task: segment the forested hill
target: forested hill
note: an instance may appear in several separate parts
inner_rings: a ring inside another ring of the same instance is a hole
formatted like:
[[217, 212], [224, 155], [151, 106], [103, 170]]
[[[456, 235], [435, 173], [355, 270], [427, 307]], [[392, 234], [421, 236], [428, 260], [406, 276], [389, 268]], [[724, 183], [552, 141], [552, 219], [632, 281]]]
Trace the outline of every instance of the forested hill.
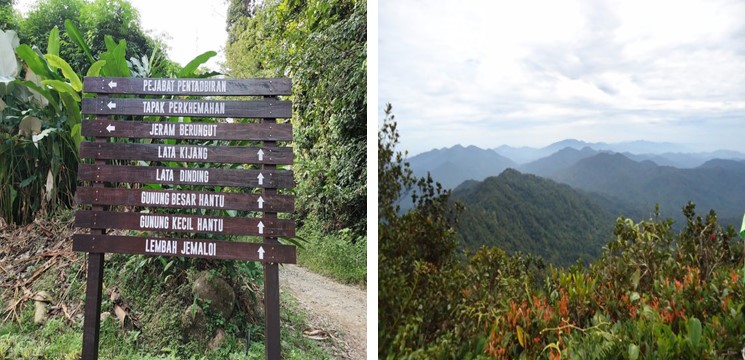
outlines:
[[704, 213], [713, 208], [717, 213], [721, 222], [726, 225], [739, 225], [745, 201], [745, 162], [736, 160], [711, 160], [698, 167], [691, 169], [682, 169], [666, 166], [659, 166], [650, 161], [634, 161], [621, 154], [600, 153], [594, 156], [583, 159], [572, 166], [555, 173], [552, 179], [586, 191], [594, 192], [632, 204], [639, 210], [653, 209], [656, 204], [660, 203], [661, 213], [664, 217], [672, 217], [678, 221], [682, 221], [680, 210], [690, 200], [696, 204], [698, 210]]
[[501, 247], [509, 252], [517, 251], [542, 256], [546, 261], [561, 265], [573, 264], [578, 259], [592, 260], [598, 257], [602, 248], [610, 239], [617, 214], [612, 214], [594, 197], [553, 181], [532, 175], [523, 174], [513, 169], [507, 169], [498, 176], [486, 178], [483, 182], [468, 181], [453, 191], [452, 199], [461, 203], [465, 208], [460, 216], [457, 230], [459, 241], [467, 248], [475, 250], [484, 245]]

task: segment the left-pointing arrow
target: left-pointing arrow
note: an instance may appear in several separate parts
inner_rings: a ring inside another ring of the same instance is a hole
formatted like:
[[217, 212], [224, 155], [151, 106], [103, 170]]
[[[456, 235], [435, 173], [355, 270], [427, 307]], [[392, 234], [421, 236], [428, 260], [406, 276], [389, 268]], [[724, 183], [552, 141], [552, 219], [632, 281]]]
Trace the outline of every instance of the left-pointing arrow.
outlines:
[[108, 85], [110, 88], [114, 88], [117, 87], [117, 83], [112, 80], [112, 81], [109, 82]]
[[106, 127], [106, 129], [109, 133], [115, 131], [115, 126], [114, 126], [110, 124]]
[[107, 104], [107, 107], [110, 109], [116, 108], [116, 103], [115, 103], [111, 101]]

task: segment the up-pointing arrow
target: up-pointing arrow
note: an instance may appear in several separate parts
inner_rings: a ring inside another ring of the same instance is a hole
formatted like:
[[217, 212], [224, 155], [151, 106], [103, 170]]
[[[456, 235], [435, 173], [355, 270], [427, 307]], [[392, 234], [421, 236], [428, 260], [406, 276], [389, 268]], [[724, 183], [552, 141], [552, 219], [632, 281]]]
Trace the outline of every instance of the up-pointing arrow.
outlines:
[[257, 151], [258, 159], [259, 161], [263, 161], [263, 157], [264, 153], [262, 149], [259, 149], [258, 153]]
[[260, 221], [257, 226], [258, 228], [258, 232], [259, 234], [263, 234], [264, 226], [263, 222]]
[[258, 203], [258, 208], [261, 209], [263, 208], [264, 199], [260, 196], [257, 201]]
[[115, 126], [114, 126], [110, 124], [106, 127], [106, 129], [110, 134], [113, 131], [115, 131]]
[[264, 177], [262, 174], [263, 173], [259, 173], [258, 177], [257, 175], [258, 181], [258, 185], [263, 185], [263, 181]]
[[110, 88], [114, 88], [117, 87], [117, 83], [112, 80], [112, 81], [109, 82], [108, 85]]
[[111, 101], [107, 104], [107, 107], [110, 109], [116, 108], [116, 103], [115, 103]]
[[264, 259], [264, 255], [265, 251], [263, 248], [263, 246], [260, 246], [260, 247], [257, 251], [259, 255], [259, 259], [262, 260]]

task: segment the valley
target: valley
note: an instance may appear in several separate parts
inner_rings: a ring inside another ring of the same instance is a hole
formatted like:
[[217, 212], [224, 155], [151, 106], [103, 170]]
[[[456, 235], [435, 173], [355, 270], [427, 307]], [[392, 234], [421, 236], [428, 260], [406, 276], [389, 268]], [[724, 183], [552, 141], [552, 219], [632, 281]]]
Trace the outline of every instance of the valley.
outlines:
[[[492, 149], [457, 145], [450, 148], [436, 149], [408, 158], [415, 177], [422, 177], [428, 174], [445, 188], [453, 190], [452, 199], [464, 206], [457, 229], [459, 244], [462, 248], [475, 250], [482, 246], [498, 246], [509, 252], [520, 252], [540, 256], [550, 263], [568, 265], [580, 260], [588, 261], [596, 258], [610, 238], [616, 219], [621, 216], [637, 220], [651, 219], [658, 204], [660, 218], [673, 218], [675, 230], [686, 225], [681, 209], [689, 202], [696, 204], [697, 213], [706, 214], [713, 209], [723, 225], [739, 226], [745, 202], [745, 154], [732, 151], [690, 152], [682, 145], [638, 141], [614, 144], [585, 142], [577, 140], [565, 140], [540, 148], [502, 146]], [[399, 203], [404, 211], [412, 206], [404, 196]]]

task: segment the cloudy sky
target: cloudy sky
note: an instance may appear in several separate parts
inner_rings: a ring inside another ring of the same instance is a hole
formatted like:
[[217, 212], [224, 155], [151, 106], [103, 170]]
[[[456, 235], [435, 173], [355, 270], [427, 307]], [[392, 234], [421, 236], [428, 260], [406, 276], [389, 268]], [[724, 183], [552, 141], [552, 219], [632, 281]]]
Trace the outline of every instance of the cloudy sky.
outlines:
[[675, 0], [486, 1], [402, 0], [379, 0], [379, 120], [385, 103], [392, 103], [401, 136], [400, 148], [415, 154], [432, 149], [460, 144], [492, 148], [503, 144], [541, 147], [568, 137], [595, 142], [615, 142], [635, 140], [664, 141], [689, 144], [692, 150], [707, 151], [723, 148], [745, 152], [745, 1]]

